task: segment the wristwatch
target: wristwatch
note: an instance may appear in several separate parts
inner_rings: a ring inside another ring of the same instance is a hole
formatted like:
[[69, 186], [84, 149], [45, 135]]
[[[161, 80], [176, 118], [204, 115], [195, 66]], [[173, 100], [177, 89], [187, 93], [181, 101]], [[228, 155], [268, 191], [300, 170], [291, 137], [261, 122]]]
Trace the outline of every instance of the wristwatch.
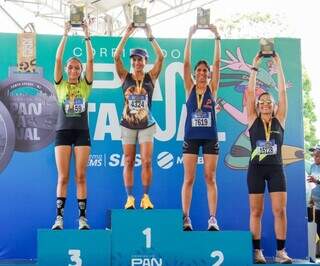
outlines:
[[9, 111], [15, 126], [15, 151], [28, 152], [35, 151], [43, 148], [50, 144], [54, 139], [55, 135], [55, 129], [58, 113], [58, 104], [56, 94], [53, 85], [43, 77], [43, 68], [37, 67], [35, 72], [31, 73], [27, 72], [25, 73], [17, 72], [16, 67], [9, 67], [9, 76], [7, 80], [0, 82], [0, 99]]
[[11, 158], [14, 150], [15, 144], [15, 128], [14, 123], [9, 112], [3, 103], [0, 100], [0, 173], [5, 169]]

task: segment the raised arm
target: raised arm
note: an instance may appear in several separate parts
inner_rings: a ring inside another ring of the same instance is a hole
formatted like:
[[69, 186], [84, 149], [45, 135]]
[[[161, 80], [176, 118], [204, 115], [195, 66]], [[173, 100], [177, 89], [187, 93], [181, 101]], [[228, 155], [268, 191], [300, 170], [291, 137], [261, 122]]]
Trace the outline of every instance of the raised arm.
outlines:
[[261, 59], [260, 55], [258, 53], [253, 60], [251, 72], [249, 79], [247, 91], [247, 99], [246, 103], [247, 111], [248, 123], [248, 125], [250, 128], [254, 121], [257, 116], [255, 105], [256, 97], [255, 93], [256, 85], [256, 78], [259, 66]]
[[164, 58], [164, 55], [158, 43], [152, 34], [151, 28], [149, 24], [147, 24], [145, 29], [146, 35], [148, 39], [151, 43], [154, 51], [155, 51], [157, 57], [153, 67], [152, 68], [149, 72], [150, 75], [153, 81], [155, 82], [159, 75], [161, 70]]
[[134, 32], [135, 28], [134, 28], [132, 23], [130, 24], [129, 24], [124, 35], [121, 39], [120, 42], [117, 47], [114, 56], [114, 60], [116, 68], [117, 73], [123, 82], [128, 72], [125, 68], [123, 64], [122, 57], [123, 50], [126, 43], [131, 34]]
[[189, 32], [188, 37], [186, 41], [184, 53], [184, 65], [183, 69], [184, 83], [185, 89], [189, 95], [191, 89], [194, 84], [192, 77], [191, 58], [191, 45], [192, 35], [196, 32], [197, 28], [196, 25], [192, 25], [194, 26], [191, 26]]
[[64, 33], [61, 40], [56, 53], [55, 65], [54, 74], [54, 79], [55, 83], [59, 83], [61, 80], [63, 76], [63, 67], [62, 63], [64, 51], [68, 35], [69, 32], [71, 28], [71, 24], [68, 22], [66, 22], [64, 28]]
[[287, 112], [288, 107], [287, 100], [286, 86], [285, 79], [282, 67], [281, 60], [277, 52], [273, 58], [273, 62], [277, 68], [278, 86], [279, 95], [278, 108], [275, 116], [279, 121], [284, 128], [285, 124], [285, 123]]
[[215, 35], [214, 55], [213, 60], [212, 67], [212, 71], [210, 83], [210, 87], [213, 95], [216, 96], [219, 85], [220, 75], [221, 55], [221, 47], [220, 42], [221, 44], [221, 38], [218, 32], [217, 27], [211, 24], [210, 27], [210, 29]]
[[93, 50], [91, 42], [89, 27], [88, 23], [86, 20], [82, 26], [85, 35], [86, 53], [87, 57], [86, 66], [86, 71], [85, 75], [87, 82], [92, 83], [93, 79]]

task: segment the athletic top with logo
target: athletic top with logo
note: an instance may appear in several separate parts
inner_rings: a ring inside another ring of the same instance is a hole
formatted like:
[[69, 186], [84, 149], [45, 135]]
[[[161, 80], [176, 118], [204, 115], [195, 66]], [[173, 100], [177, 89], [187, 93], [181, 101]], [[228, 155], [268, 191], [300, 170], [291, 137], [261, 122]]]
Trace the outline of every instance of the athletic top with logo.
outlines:
[[[213, 140], [218, 140], [217, 133], [216, 121], [215, 106], [215, 102], [210, 89], [208, 85], [206, 89], [204, 95], [196, 95], [196, 86], [194, 86], [191, 91], [186, 103], [187, 115], [185, 125], [185, 131], [184, 140], [194, 139]], [[198, 105], [199, 101], [201, 103], [201, 107], [202, 108], [198, 109]], [[203, 100], [199, 98], [203, 96]]]
[[155, 124], [155, 121], [152, 115], [151, 110], [152, 97], [154, 89], [154, 85], [150, 76], [147, 72], [145, 74], [141, 85], [141, 80], [137, 81], [133, 78], [131, 73], [128, 73], [122, 85], [125, 103], [120, 124], [126, 128], [135, 129], [144, 129], [149, 127]]
[[266, 135], [267, 125], [265, 126], [260, 116], [255, 119], [255, 120], [249, 130], [251, 146], [251, 157], [250, 164], [277, 165], [282, 165], [282, 160], [281, 149], [283, 141], [284, 130], [281, 125], [277, 118], [273, 117], [271, 120], [270, 135], [269, 140], [266, 139]]
[[92, 83], [87, 82], [86, 79], [82, 79], [76, 84], [71, 84], [67, 81], [63, 80], [55, 85], [59, 103], [61, 108], [59, 108], [58, 119], [56, 127], [56, 130], [73, 129], [88, 130], [88, 116], [87, 114], [88, 100], [91, 90]]

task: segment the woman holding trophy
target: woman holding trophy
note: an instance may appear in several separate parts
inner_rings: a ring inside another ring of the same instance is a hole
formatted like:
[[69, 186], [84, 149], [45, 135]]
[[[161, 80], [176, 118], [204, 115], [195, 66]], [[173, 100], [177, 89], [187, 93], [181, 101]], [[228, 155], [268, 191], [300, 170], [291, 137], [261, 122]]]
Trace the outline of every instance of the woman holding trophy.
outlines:
[[[77, 57], [72, 57], [67, 60], [67, 65], [64, 69], [62, 64], [63, 56], [68, 34], [71, 28], [70, 21], [65, 24], [64, 34], [57, 50], [55, 63], [54, 78], [56, 90], [60, 107], [56, 129], [55, 156], [58, 173], [57, 194], [56, 206], [57, 210], [57, 214], [55, 222], [51, 229], [58, 230], [63, 229], [63, 220], [64, 210], [67, 194], [67, 187], [69, 180], [69, 171], [72, 152], [74, 152], [75, 160], [75, 175], [79, 213], [79, 230], [90, 229], [86, 217], [87, 194], [86, 177], [86, 170], [91, 147], [87, 115], [88, 101], [91, 89], [93, 78], [93, 51], [90, 38], [89, 26], [86, 21], [81, 25], [84, 30], [87, 59], [85, 72], [82, 79], [83, 66], [81, 62]], [[65, 80], [62, 73], [65, 69], [67, 75]]]
[[214, 55], [211, 73], [209, 64], [205, 60], [201, 60], [195, 65], [193, 73], [191, 66], [191, 38], [197, 29], [196, 25], [190, 27], [188, 38], [186, 42], [184, 56], [184, 83], [187, 100], [186, 104], [187, 114], [183, 147], [184, 180], [181, 194], [182, 198], [183, 220], [183, 229], [191, 232], [192, 228], [191, 220], [189, 215], [194, 181], [195, 179], [199, 150], [201, 146], [204, 162], [204, 175], [207, 188], [207, 197], [209, 209], [208, 231], [219, 231], [219, 227], [216, 219], [217, 199], [216, 172], [217, 163], [218, 159], [219, 147], [216, 123], [215, 105], [215, 101], [219, 84], [220, 75], [219, 70], [220, 66], [221, 52], [220, 42], [221, 38], [215, 25], [209, 24], [208, 29], [215, 35], [214, 46]]
[[144, 209], [153, 209], [153, 205], [149, 196], [149, 190], [152, 179], [152, 164], [153, 140], [156, 129], [155, 121], [152, 115], [151, 110], [152, 97], [155, 83], [160, 73], [164, 57], [163, 52], [152, 34], [150, 25], [146, 24], [144, 28], [147, 38], [150, 42], [157, 56], [156, 60], [150, 71], [145, 72], [145, 67], [148, 61], [148, 54], [145, 50], [140, 48], [132, 49], [130, 53], [131, 66], [134, 72], [131, 73], [125, 68], [121, 58], [125, 44], [136, 28], [133, 23], [128, 26], [117, 48], [114, 57], [116, 70], [122, 82], [122, 88], [125, 100], [125, 104], [121, 121], [121, 132], [124, 156], [125, 160], [123, 172], [124, 183], [127, 195], [127, 200], [125, 204], [125, 209], [135, 209], [135, 199], [133, 193], [134, 178], [133, 174], [136, 154], [136, 147], [137, 141], [140, 145], [140, 149], [142, 165], [142, 171], [141, 176], [143, 188], [143, 196], [140, 203], [140, 207]]
[[267, 92], [262, 93], [257, 99], [255, 93], [257, 74], [262, 55], [263, 57], [263, 51], [257, 54], [253, 61], [247, 92], [247, 100], [246, 104], [251, 146], [252, 149], [247, 176], [247, 181], [249, 193], [250, 213], [250, 229], [253, 235], [253, 243], [255, 263], [265, 264], [266, 262], [260, 246], [261, 232], [261, 221], [263, 213], [265, 184], [267, 183], [274, 217], [274, 224], [277, 241], [277, 250], [275, 260], [276, 263], [292, 263], [292, 259], [287, 254], [285, 250], [285, 246], [287, 226], [286, 207], [287, 202], [286, 181], [282, 163], [281, 149], [283, 142], [284, 131], [287, 112], [287, 103], [286, 84], [279, 55], [273, 52], [265, 56], [272, 56], [272, 60], [277, 70], [279, 103], [276, 111], [273, 96]]

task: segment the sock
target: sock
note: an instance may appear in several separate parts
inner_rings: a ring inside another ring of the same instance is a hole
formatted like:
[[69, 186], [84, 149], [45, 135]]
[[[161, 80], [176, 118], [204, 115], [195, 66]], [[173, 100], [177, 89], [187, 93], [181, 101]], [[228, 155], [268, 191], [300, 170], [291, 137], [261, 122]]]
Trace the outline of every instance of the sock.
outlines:
[[63, 217], [65, 204], [66, 200], [66, 197], [57, 197], [56, 202], [56, 215], [59, 216]]
[[277, 239], [277, 250], [281, 250], [284, 249], [285, 245], [285, 240], [286, 242], [285, 238], [284, 240]]
[[127, 186], [125, 187], [128, 198], [130, 196], [132, 196], [132, 192], [133, 186]]
[[261, 249], [261, 243], [260, 245], [261, 240], [259, 239], [253, 239], [252, 242], [253, 240], [252, 244], [253, 242], [253, 249]]
[[79, 216], [79, 217], [84, 216], [82, 217], [86, 217], [86, 211], [87, 199], [78, 199]]

